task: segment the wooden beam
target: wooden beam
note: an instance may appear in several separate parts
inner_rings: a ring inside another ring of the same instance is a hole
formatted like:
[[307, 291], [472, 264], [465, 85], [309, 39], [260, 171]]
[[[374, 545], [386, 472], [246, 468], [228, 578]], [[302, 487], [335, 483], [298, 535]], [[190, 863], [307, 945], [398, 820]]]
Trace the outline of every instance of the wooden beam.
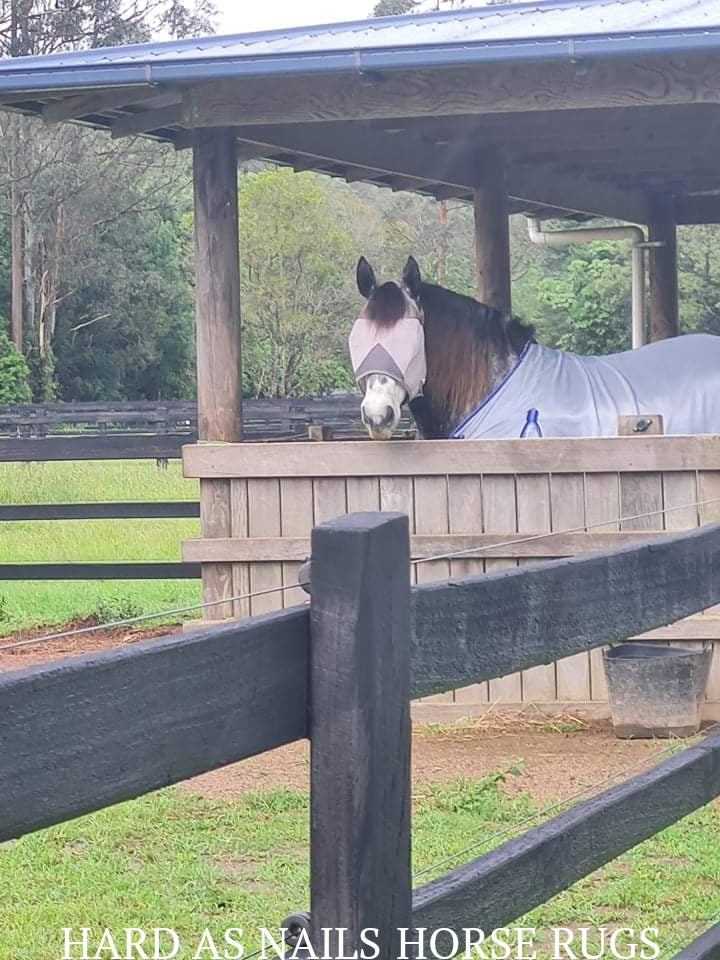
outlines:
[[714, 56], [697, 54], [681, 58], [655, 57], [636, 62], [618, 58], [584, 61], [582, 73], [572, 60], [515, 64], [485, 64], [470, 67], [417, 71], [409, 70], [378, 74], [374, 84], [358, 73], [299, 77], [288, 83], [286, 78], [219, 80], [195, 87], [185, 93], [185, 117], [189, 126], [225, 126], [238, 123], [297, 123], [338, 120], [496, 113], [536, 110], [660, 105], [720, 102], [720, 76]]
[[720, 550], [720, 524], [710, 524], [694, 530], [659, 538], [643, 546], [629, 546], [612, 553], [591, 554], [519, 570], [507, 570], [445, 583], [424, 584], [414, 588], [413, 696], [430, 695], [514, 673], [653, 630], [707, 608], [720, 601], [720, 578], [715, 574]]
[[532, 443], [532, 456], [529, 445], [516, 439], [475, 440], [453, 443], [441, 440], [359, 443], [351, 440], [322, 444], [297, 441], [282, 448], [264, 443], [186, 445], [183, 451], [184, 475], [197, 478], [240, 478], [410, 476], [416, 474], [418, 462], [422, 464], [422, 474], [429, 476], [492, 474], [543, 474], [547, 473], [688, 471], [697, 469], [700, 463], [705, 470], [720, 470], [720, 435], [708, 434], [695, 436], [650, 436], [587, 438], [550, 438]]
[[46, 122], [53, 124], [68, 120], [77, 119], [110, 110], [126, 108], [149, 99], [158, 95], [159, 89], [156, 85], [144, 85], [141, 84], [108, 91], [87, 93], [46, 104], [42, 109], [42, 117]]
[[[414, 893], [413, 925], [430, 931], [447, 928], [458, 932], [463, 943], [463, 928], [499, 929], [610, 861], [720, 795], [720, 734], [715, 733], [650, 769], [581, 803], [418, 889]], [[443, 941], [436, 955], [451, 956]], [[702, 952], [695, 956], [709, 959], [713, 954]]]
[[309, 648], [309, 610], [299, 608], [184, 635], [176, 634], [5, 674], [0, 677], [0, 708], [3, 718], [0, 757], [0, 842], [151, 791], [307, 736], [308, 710], [306, 683]]
[[662, 246], [649, 248], [650, 330], [651, 341], [677, 336], [679, 332], [677, 246], [676, 225], [673, 198], [665, 195], [654, 198], [649, 226], [649, 242], [660, 242]]
[[112, 140], [128, 136], [137, 135], [162, 128], [183, 124], [183, 110], [181, 102], [175, 102], [161, 108], [130, 114], [115, 121], [110, 127]]
[[[319, 160], [352, 165], [371, 172], [366, 179], [379, 175], [405, 176], [451, 188], [465, 188], [460, 196], [468, 195], [483, 181], [485, 161], [479, 162], [477, 150], [472, 147], [450, 150], [431, 144], [414, 141], [411, 145], [402, 137], [370, 131], [367, 126], [344, 122], [329, 124], [239, 127], [237, 132], [242, 141], [255, 144], [267, 149], [266, 156], [283, 150]], [[649, 208], [643, 192], [622, 190], [611, 184], [596, 182], [584, 175], [571, 175], [548, 166], [531, 166], [508, 161], [505, 174], [509, 198], [555, 209], [646, 223], [649, 216]]]
[[693, 195], [675, 198], [675, 217], [677, 225], [720, 223], [720, 195]]
[[198, 434], [200, 440], [239, 441], [242, 437], [242, 418], [239, 249], [237, 173], [235, 136], [231, 130], [207, 131], [195, 144], [193, 159], [196, 269]]
[[501, 156], [493, 151], [485, 160], [482, 181], [474, 192], [474, 220], [476, 296], [480, 302], [495, 308], [508, 315], [512, 312], [509, 232], [508, 203], [505, 169]]

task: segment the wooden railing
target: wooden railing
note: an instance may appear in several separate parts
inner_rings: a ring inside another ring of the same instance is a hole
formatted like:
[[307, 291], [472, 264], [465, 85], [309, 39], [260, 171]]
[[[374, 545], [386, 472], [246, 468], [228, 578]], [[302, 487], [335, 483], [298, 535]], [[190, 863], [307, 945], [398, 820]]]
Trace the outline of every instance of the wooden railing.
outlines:
[[[50, 403], [34, 405], [0, 405], [0, 462], [44, 460], [139, 459], [175, 459], [180, 457], [182, 445], [197, 441], [197, 407], [195, 401], [167, 401], [161, 402], [77, 403]], [[358, 439], [366, 436], [360, 417], [360, 396], [352, 393], [320, 397], [245, 400], [243, 406], [243, 433], [246, 440], [287, 440], [306, 438], [311, 425], [323, 425], [337, 437]], [[406, 431], [412, 426], [406, 414], [401, 427]]]
[[[25, 581], [61, 580], [142, 580], [201, 579], [201, 565], [193, 562], [165, 561], [107, 561], [101, 562], [0, 563], [0, 581], [16, 580]], [[143, 501], [131, 502], [111, 501], [58, 504], [0, 504], [0, 529], [3, 522], [61, 520], [166, 519], [198, 518], [200, 514], [199, 501]]]
[[[306, 737], [311, 740], [311, 908], [313, 928], [347, 928], [346, 943], [359, 944], [359, 930], [377, 927], [381, 958], [398, 957], [398, 928], [491, 929], [502, 926], [720, 794], [720, 734], [714, 734], [647, 771], [584, 802], [412, 892], [410, 869], [409, 699], [488, 679], [624, 639], [720, 602], [720, 525], [716, 524], [639, 546], [460, 580], [410, 587], [408, 521], [400, 514], [354, 514], [323, 525], [312, 531], [311, 605], [65, 661], [0, 678], [0, 784], [0, 842]], [[710, 930], [680, 957], [709, 960], [720, 950], [720, 926]]]

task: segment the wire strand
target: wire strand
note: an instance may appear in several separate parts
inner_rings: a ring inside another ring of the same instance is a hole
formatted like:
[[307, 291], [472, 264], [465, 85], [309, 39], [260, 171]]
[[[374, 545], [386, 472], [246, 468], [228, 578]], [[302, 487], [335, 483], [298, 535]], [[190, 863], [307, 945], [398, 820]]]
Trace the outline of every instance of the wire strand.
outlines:
[[211, 601], [199, 602], [195, 604], [108, 622], [17, 641], [8, 644], [0, 645], [0, 652], [50, 641], [58, 640], [105, 630], [109, 630], [157, 619], [163, 619], [168, 617], [233, 602], [237, 602], [286, 591], [301, 589], [298, 584], [290, 584], [261, 590]]

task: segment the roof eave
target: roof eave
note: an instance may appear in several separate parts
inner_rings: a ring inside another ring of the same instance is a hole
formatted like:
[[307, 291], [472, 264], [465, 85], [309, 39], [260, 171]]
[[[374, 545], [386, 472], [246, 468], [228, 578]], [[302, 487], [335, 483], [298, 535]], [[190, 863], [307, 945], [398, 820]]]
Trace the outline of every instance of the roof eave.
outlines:
[[154, 83], [189, 85], [206, 81], [239, 77], [269, 77], [349, 72], [365, 72], [414, 69], [438, 69], [487, 63], [621, 57], [711, 52], [720, 49], [720, 29], [693, 32], [646, 34], [639, 35], [516, 41], [480, 44], [444, 45], [290, 54], [256, 57], [192, 58], [131, 64], [96, 63], [79, 66], [63, 66], [16, 70], [0, 70], [0, 91], [4, 93], [62, 92], [81, 89], [101, 89], [118, 86]]

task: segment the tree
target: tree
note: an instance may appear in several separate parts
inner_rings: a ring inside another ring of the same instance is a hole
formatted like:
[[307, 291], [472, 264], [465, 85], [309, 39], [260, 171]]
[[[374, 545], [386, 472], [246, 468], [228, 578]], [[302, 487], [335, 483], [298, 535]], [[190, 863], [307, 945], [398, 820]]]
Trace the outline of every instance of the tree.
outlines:
[[13, 403], [28, 402], [32, 399], [29, 383], [29, 371], [24, 358], [16, 349], [6, 334], [0, 332], [0, 403]]
[[347, 360], [347, 336], [357, 308], [357, 294], [354, 287], [354, 270], [359, 251], [348, 229], [362, 213], [361, 205], [350, 191], [312, 174], [298, 174], [279, 168], [244, 175], [240, 184], [240, 214], [242, 279], [244, 391], [251, 396], [281, 396], [306, 393], [321, 394], [337, 388], [346, 389], [353, 383]]
[[[124, 199], [116, 191], [114, 168], [126, 162], [130, 153], [141, 172], [153, 166], [162, 155], [149, 144], [111, 145], [91, 132], [67, 127], [49, 128], [38, 121], [16, 116], [5, 116], [0, 131], [0, 150], [5, 154], [6, 189], [10, 202], [12, 248], [11, 263], [12, 282], [11, 327], [14, 341], [26, 351], [34, 368], [34, 384], [40, 398], [53, 395], [53, 343], [58, 305], [72, 294], [65, 281], [66, 265], [74, 256], [74, 243], [81, 230], [94, 227], [75, 215], [82, 197], [99, 184], [115, 201], [116, 216], [124, 213]], [[0, 55], [46, 54], [65, 50], [147, 40], [159, 32], [178, 36], [209, 29], [214, 7], [210, 0], [139, 0], [129, 5], [120, 0], [0, 0]], [[181, 157], [168, 172], [168, 184], [182, 181], [178, 168], [188, 165]]]
[[379, 0], [373, 11], [373, 17], [379, 17], [403, 15], [413, 12], [420, 4], [421, 0]]

